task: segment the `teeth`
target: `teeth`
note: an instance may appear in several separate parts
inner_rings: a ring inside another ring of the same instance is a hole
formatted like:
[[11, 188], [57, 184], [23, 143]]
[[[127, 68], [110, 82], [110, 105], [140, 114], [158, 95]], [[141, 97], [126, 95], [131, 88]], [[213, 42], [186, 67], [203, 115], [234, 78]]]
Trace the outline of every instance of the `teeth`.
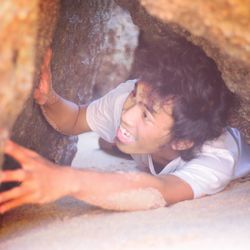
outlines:
[[120, 127], [120, 129], [123, 135], [127, 137], [131, 137], [131, 135], [127, 130], [122, 127]]
[[121, 139], [119, 140], [125, 143], [131, 143], [136, 141], [134, 135], [130, 134], [124, 127], [120, 126], [119, 128], [118, 135], [118, 139]]

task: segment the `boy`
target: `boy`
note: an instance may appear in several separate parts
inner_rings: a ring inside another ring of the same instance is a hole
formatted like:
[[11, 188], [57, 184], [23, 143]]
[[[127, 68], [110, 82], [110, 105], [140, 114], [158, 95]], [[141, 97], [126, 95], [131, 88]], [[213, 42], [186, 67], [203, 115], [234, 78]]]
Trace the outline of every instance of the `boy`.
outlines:
[[0, 194], [0, 212], [3, 213], [17, 206], [28, 203], [36, 203], [40, 204], [50, 202], [67, 195], [71, 195], [86, 202], [106, 209], [127, 211], [151, 209], [216, 193], [224, 189], [231, 180], [244, 175], [249, 169], [247, 156], [249, 151], [249, 146], [243, 142], [238, 131], [227, 127], [228, 118], [236, 98], [227, 88], [214, 62], [199, 48], [189, 43], [184, 43], [181, 47], [174, 49], [167, 48], [162, 44], [145, 46], [144, 57], [142, 56], [137, 79], [128, 81], [121, 84], [106, 95], [88, 105], [79, 106], [62, 98], [53, 91], [50, 68], [51, 50], [46, 54], [41, 74], [40, 84], [34, 95], [35, 100], [39, 104], [46, 119], [56, 130], [62, 133], [75, 135], [93, 130], [108, 142], [115, 142], [116, 146], [123, 152], [131, 155], [138, 165], [140, 172], [101, 172], [86, 169], [80, 170], [67, 167], [59, 168], [34, 152], [17, 145], [10, 141], [6, 143], [5, 152], [18, 160], [22, 166], [20, 170], [2, 172], [0, 179], [1, 182], [17, 181], [22, 182], [20, 186]]

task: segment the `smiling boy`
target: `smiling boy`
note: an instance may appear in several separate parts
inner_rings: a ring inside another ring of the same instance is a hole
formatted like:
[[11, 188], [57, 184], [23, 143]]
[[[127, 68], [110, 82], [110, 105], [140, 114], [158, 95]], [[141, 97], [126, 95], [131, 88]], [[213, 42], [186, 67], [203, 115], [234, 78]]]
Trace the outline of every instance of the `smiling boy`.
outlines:
[[235, 97], [227, 88], [213, 60], [207, 57], [201, 49], [189, 43], [186, 43], [176, 50], [167, 48], [162, 44], [145, 46], [145, 56], [142, 60], [140, 72], [136, 80], [130, 80], [121, 84], [103, 97], [87, 105], [79, 106], [62, 98], [53, 90], [50, 70], [51, 50], [46, 54], [41, 74], [40, 84], [34, 95], [35, 100], [41, 107], [43, 113], [48, 122], [59, 132], [70, 135], [74, 135], [90, 131], [95, 131], [107, 142], [114, 143], [123, 152], [131, 155], [141, 171], [124, 173], [116, 172], [99, 172], [95, 170], [80, 169], [74, 169], [67, 167], [60, 168], [37, 154], [10, 141], [6, 144], [5, 152], [18, 160], [22, 166], [20, 170], [2, 172], [0, 178], [1, 182], [18, 181], [22, 182], [20, 186], [0, 194], [0, 212], [5, 212], [20, 205], [28, 203], [36, 203], [40, 204], [50, 202], [67, 195], [71, 195], [86, 202], [106, 209], [117, 210], [142, 210], [161, 207], [179, 202], [217, 193], [224, 189], [231, 180], [244, 175], [249, 171], [249, 145], [245, 144], [240, 134], [237, 130], [228, 127], [228, 118], [235, 102]]

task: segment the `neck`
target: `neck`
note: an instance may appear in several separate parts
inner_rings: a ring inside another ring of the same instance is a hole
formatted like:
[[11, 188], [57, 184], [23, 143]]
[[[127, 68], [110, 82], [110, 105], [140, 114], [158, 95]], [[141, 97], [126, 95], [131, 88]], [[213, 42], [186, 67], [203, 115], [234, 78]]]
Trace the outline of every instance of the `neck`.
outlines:
[[158, 173], [171, 161], [175, 159], [180, 155], [178, 151], [173, 150], [170, 148], [164, 148], [152, 154], [152, 158], [156, 172]]

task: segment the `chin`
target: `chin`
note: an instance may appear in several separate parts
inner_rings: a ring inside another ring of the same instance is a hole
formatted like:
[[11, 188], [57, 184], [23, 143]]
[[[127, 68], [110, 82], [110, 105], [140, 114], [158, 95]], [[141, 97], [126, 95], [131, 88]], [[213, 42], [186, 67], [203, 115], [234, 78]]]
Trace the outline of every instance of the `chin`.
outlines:
[[124, 144], [120, 142], [116, 142], [116, 145], [119, 150], [124, 153], [129, 154], [134, 154], [138, 153], [134, 151], [136, 150], [134, 150], [132, 145], [126, 144]]
[[130, 144], [124, 144], [120, 142], [116, 142], [116, 145], [119, 150], [124, 153], [129, 154], [147, 154], [147, 152], [143, 152], [139, 150], [137, 149], [139, 148], [135, 146], [137, 145], [132, 144], [134, 145]]
[[116, 143], [117, 148], [122, 152], [127, 154], [131, 154], [131, 150], [128, 149], [130, 148], [126, 145], [124, 145], [120, 143]]

